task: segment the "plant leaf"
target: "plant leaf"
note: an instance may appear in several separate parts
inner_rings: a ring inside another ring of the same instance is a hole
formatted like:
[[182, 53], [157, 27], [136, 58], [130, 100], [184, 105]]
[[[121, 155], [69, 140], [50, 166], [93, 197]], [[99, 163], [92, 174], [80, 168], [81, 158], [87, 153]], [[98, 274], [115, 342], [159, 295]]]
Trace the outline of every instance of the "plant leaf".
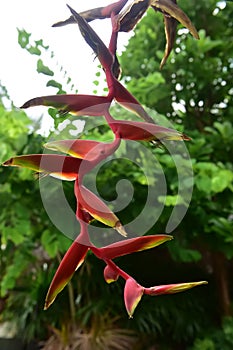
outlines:
[[42, 60], [40, 58], [37, 62], [37, 72], [40, 73], [50, 76], [53, 76], [54, 74], [54, 72], [52, 70], [51, 71], [49, 67], [45, 66]]

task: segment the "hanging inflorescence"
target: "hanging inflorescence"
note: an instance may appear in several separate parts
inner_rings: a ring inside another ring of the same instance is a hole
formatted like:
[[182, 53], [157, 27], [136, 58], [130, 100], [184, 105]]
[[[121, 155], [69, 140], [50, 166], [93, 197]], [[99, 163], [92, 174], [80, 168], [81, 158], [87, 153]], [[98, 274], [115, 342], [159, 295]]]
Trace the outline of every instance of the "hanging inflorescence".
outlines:
[[[46, 296], [45, 310], [51, 305], [60, 291], [67, 285], [74, 273], [82, 264], [89, 250], [93, 252], [97, 258], [101, 259], [105, 262], [104, 277], [107, 283], [115, 282], [120, 276], [125, 280], [124, 299], [128, 314], [131, 318], [133, 313], [143, 294], [155, 295], [176, 293], [206, 283], [205, 281], [164, 285], [147, 288], [142, 286], [131, 276], [117, 266], [113, 260], [117, 257], [152, 248], [172, 239], [170, 235], [160, 234], [127, 239], [127, 233], [119, 219], [100, 198], [83, 185], [83, 178], [98, 164], [116, 151], [123, 140], [146, 141], [160, 144], [168, 140], [176, 141], [189, 140], [189, 137], [177, 131], [156, 124], [140, 103], [136, 99], [119, 81], [120, 67], [116, 54], [118, 31], [131, 31], [149, 7], [161, 12], [164, 16], [165, 30], [167, 42], [164, 57], [161, 63], [161, 68], [165, 63], [174, 44], [177, 20], [189, 29], [193, 36], [198, 38], [197, 32], [186, 14], [177, 6], [176, 1], [168, 0], [144, 0], [131, 2], [127, 7], [127, 0], [121, 0], [107, 6], [86, 11], [79, 14], [69, 7], [72, 15], [68, 20], [54, 24], [58, 26], [73, 23], [78, 24], [80, 31], [86, 42], [92, 49], [98, 58], [105, 72], [108, 91], [106, 96], [71, 94], [57, 95], [38, 97], [27, 101], [22, 108], [41, 105], [55, 107], [64, 117], [69, 113], [79, 116], [104, 116], [114, 135], [114, 140], [110, 143], [87, 140], [65, 140], [48, 142], [45, 147], [54, 151], [58, 151], [67, 154], [34, 154], [17, 156], [5, 161], [3, 165], [25, 167], [40, 173], [64, 180], [74, 181], [74, 193], [76, 200], [76, 217], [80, 225], [80, 232], [60, 263]], [[113, 228], [125, 238], [120, 241], [100, 248], [98, 248], [91, 242], [88, 231], [88, 227], [93, 219], [97, 220], [105, 225]], [[112, 32], [108, 48], [102, 41], [89, 24], [91, 20], [111, 18]], [[135, 113], [145, 121], [142, 122], [117, 120], [111, 115], [110, 108], [113, 101]]]

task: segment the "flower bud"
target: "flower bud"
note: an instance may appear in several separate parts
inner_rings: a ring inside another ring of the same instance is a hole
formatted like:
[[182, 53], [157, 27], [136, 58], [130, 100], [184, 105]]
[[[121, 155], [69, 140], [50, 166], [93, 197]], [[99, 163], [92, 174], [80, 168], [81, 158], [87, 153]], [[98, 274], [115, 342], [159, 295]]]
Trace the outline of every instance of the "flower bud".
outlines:
[[107, 264], [104, 270], [104, 277], [106, 282], [110, 284], [111, 283], [117, 281], [117, 280], [119, 276], [118, 272], [108, 265]]

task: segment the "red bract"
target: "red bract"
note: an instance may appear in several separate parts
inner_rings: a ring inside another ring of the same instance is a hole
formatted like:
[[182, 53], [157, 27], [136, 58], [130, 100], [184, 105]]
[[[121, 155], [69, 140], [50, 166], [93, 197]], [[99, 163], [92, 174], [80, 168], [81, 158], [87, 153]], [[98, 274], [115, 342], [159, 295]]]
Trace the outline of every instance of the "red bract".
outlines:
[[111, 244], [105, 247], [99, 248], [93, 248], [93, 251], [99, 258], [104, 259], [114, 259], [114, 258], [141, 251], [153, 248], [163, 243], [172, 239], [173, 237], [169, 235], [163, 235], [165, 234], [160, 235], [159, 234], [155, 235], [142, 237], [138, 237], [129, 239]]
[[146, 122], [150, 123], [154, 123], [154, 120], [148, 114], [140, 103], [135, 99], [133, 95], [129, 93], [123, 85], [118, 81], [116, 79], [110, 71], [110, 73], [106, 72], [106, 77], [108, 85], [109, 91], [109, 96], [110, 96], [116, 100], [120, 105], [136, 114], [138, 116], [145, 120]]
[[44, 309], [46, 309], [52, 304], [56, 297], [63, 289], [71, 279], [74, 273], [82, 264], [89, 249], [88, 246], [79, 243], [74, 241], [62, 260], [55, 274], [48, 291], [45, 302]]
[[[77, 180], [75, 183], [75, 194], [77, 201], [77, 206], [83, 210], [89, 213], [92, 217], [108, 226], [109, 226], [117, 230], [122, 236], [127, 236], [126, 232], [125, 232], [124, 228], [115, 214], [108, 208], [106, 204], [102, 201], [93, 193], [83, 186], [81, 186]], [[77, 219], [80, 220], [79, 211], [77, 211]]]
[[52, 176], [56, 178], [72, 181], [76, 179], [78, 175], [80, 165], [82, 161], [79, 159], [67, 156], [51, 154], [32, 154], [30, 155], [25, 155], [13, 157], [3, 163], [4, 166], [11, 166], [24, 167], [35, 171], [39, 173], [44, 173], [44, 174]]
[[90, 243], [88, 236], [87, 229], [87, 224], [82, 222], [80, 226], [81, 226], [81, 230], [79, 238], [81, 240], [82, 238], [82, 243], [79, 243], [76, 239], [72, 244], [64, 256], [54, 276], [47, 293], [45, 302], [44, 309], [47, 309], [54, 301], [56, 297], [64, 288], [70, 280], [75, 272], [82, 264], [89, 249]]
[[113, 282], [118, 281], [116, 280], [120, 277], [119, 276], [118, 272], [108, 265], [107, 264], [104, 270], [104, 277], [105, 281], [109, 284]]
[[78, 25], [81, 33], [86, 42], [92, 49], [97, 56], [101, 64], [105, 70], [107, 69], [111, 69], [114, 61], [114, 56], [99, 37], [96, 33], [84, 18], [77, 13], [77, 12], [68, 5], [67, 5], [73, 16], [73, 17]]
[[137, 283], [133, 278], [128, 278], [126, 281], [124, 291], [124, 300], [127, 312], [130, 318], [132, 318], [134, 311], [141, 299], [144, 292], [144, 288]]
[[52, 141], [48, 143], [44, 144], [44, 147], [51, 150], [58, 151], [69, 154], [70, 155], [74, 157], [84, 159], [90, 161], [96, 161], [100, 156], [102, 157], [106, 157], [109, 155], [110, 143], [107, 143], [89, 140], [74, 140], [70, 139], [72, 140], [64, 140]]
[[112, 128], [113, 132], [118, 134], [121, 138], [125, 140], [146, 141], [153, 141], [153, 140], [161, 142], [167, 140], [190, 140], [190, 138], [184, 134], [172, 129], [167, 128], [162, 126], [150, 123], [130, 121], [120, 120], [115, 120], [109, 123], [110, 127]]
[[30, 100], [23, 104], [21, 108], [27, 108], [35, 106], [40, 106], [40, 105], [53, 107], [59, 110], [61, 114], [68, 113], [72, 113], [76, 115], [80, 115], [97, 116], [103, 115], [103, 110], [110, 107], [110, 102], [108, 98], [103, 96], [83, 95], [79, 95], [75, 94], [69, 95], [56, 95], [37, 97]]
[[[118, 14], [127, 2], [129, 0], [120, 0], [116, 2], [115, 2], [104, 7], [95, 8], [93, 9], [81, 12], [80, 15], [81, 16], [88, 22], [92, 21], [96, 19], [101, 19], [110, 18], [112, 14]], [[68, 24], [77, 23], [72, 15], [70, 18], [64, 21], [58, 22], [53, 25], [53, 27], [57, 27], [62, 26]]]
[[183, 283], [164, 285], [147, 288], [144, 289], [144, 293], [148, 295], [155, 296], [163, 294], [172, 294], [181, 292], [186, 290], [200, 285], [207, 284], [207, 282], [205, 281], [201, 281], [197, 282]]

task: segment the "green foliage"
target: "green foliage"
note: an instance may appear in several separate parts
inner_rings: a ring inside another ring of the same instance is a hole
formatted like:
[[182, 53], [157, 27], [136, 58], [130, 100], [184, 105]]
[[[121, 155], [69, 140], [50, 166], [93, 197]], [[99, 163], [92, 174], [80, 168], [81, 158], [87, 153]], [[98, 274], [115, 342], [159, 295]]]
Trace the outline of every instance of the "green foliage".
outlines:
[[192, 350], [223, 350], [221, 349], [227, 350], [231, 350], [233, 345], [233, 321], [232, 317], [228, 317], [223, 320], [223, 323], [221, 329], [217, 330], [216, 329], [212, 329], [207, 336], [201, 339], [198, 338], [194, 343], [193, 347], [189, 349]]
[[[45, 212], [41, 201], [38, 182], [30, 171], [0, 167], [0, 238], [1, 242], [0, 247], [1, 274], [0, 279], [0, 301], [5, 301], [5, 306], [0, 316], [0, 320], [14, 320], [18, 328], [18, 333], [22, 332], [27, 339], [42, 338], [46, 335], [46, 322], [59, 322], [60, 315], [54, 317], [55, 313], [47, 314], [43, 312], [43, 304], [45, 293], [55, 267], [50, 255], [54, 257], [64, 253], [70, 244], [70, 240], [65, 237], [52, 226]], [[14, 108], [7, 110], [0, 102], [0, 140], [1, 144], [0, 159], [1, 163], [13, 155], [25, 153], [40, 153], [44, 139], [38, 134], [30, 131], [34, 128], [34, 124], [25, 113]], [[3, 97], [7, 99], [7, 95], [3, 93]]]
[[[161, 14], [149, 11], [135, 30], [135, 34], [131, 39], [120, 59], [124, 76], [123, 77], [128, 89], [139, 98], [140, 102], [154, 111], [167, 117], [173, 124], [176, 129], [182, 125], [182, 131], [193, 139], [187, 145], [193, 166], [194, 176], [194, 187], [191, 202], [187, 213], [181, 224], [173, 233], [175, 237], [173, 244], [169, 246], [169, 256], [177, 263], [186, 263], [196, 262], [205, 271], [212, 270], [207, 280], [211, 279], [213, 274], [218, 288], [213, 295], [216, 301], [211, 305], [216, 314], [209, 321], [209, 327], [216, 327], [214, 320], [221, 319], [224, 315], [223, 311], [216, 307], [216, 303], [220, 305], [227, 305], [223, 291], [226, 286], [228, 298], [233, 298], [232, 286], [229, 280], [231, 275], [233, 251], [232, 238], [233, 186], [233, 167], [232, 163], [233, 155], [233, 130], [232, 117], [233, 109], [232, 88], [233, 70], [232, 59], [233, 55], [232, 26], [233, 7], [230, 3], [220, 2], [213, 0], [208, 1], [203, 0], [193, 3], [180, 0], [179, 5], [189, 16], [199, 31], [200, 40], [193, 39], [186, 29], [179, 25], [175, 48], [164, 68], [159, 73], [159, 63], [162, 57], [165, 41]], [[177, 198], [176, 166], [168, 154], [156, 153], [159, 160], [163, 165], [168, 187], [166, 199], [160, 197], [161, 201], [165, 200], [165, 208], [155, 228], [163, 232]], [[217, 337], [221, 338], [223, 331], [215, 328], [212, 334], [217, 334], [215, 339], [207, 336], [195, 342], [195, 349], [227, 349], [233, 347], [222, 340], [222, 345], [216, 345]], [[219, 270], [215, 265], [219, 253], [223, 255], [223, 263]], [[208, 300], [207, 304], [203, 306], [203, 311], [199, 314], [200, 320], [207, 311]], [[177, 199], [182, 202], [182, 197]]]
[[63, 91], [62, 86], [63, 85], [55, 80], [49, 80], [46, 85], [48, 87], [53, 87], [58, 89], [58, 93], [61, 94], [65, 93], [65, 91]]
[[30, 54], [41, 55], [41, 51], [39, 48], [47, 50], [49, 47], [44, 45], [43, 40], [38, 40], [34, 42], [34, 44], [33, 46], [30, 42], [31, 33], [26, 32], [23, 28], [23, 30], [18, 29], [18, 42], [19, 44], [22, 48], [27, 50]]
[[40, 58], [37, 62], [37, 72], [40, 73], [50, 76], [53, 76], [54, 74], [54, 72], [48, 67], [44, 65], [42, 60]]
[[187, 247], [187, 242], [182, 241], [182, 245], [175, 241], [174, 240], [174, 244], [173, 244], [169, 247], [169, 251], [171, 255], [172, 259], [173, 259], [176, 261], [187, 263], [190, 262], [195, 262], [200, 261], [202, 257], [201, 253], [197, 250], [193, 249]]
[[26, 135], [30, 121], [26, 114], [22, 111], [7, 111], [1, 103], [0, 106], [1, 123], [0, 136], [1, 140], [0, 159], [1, 163], [6, 159], [12, 156], [16, 149], [22, 149], [26, 145], [27, 141], [27, 135]]
[[[52, 79], [48, 81], [46, 86], [51, 87], [57, 88], [59, 94], [67, 92], [63, 89], [62, 85], [67, 89], [74, 90], [74, 85], [71, 78], [67, 74], [67, 73], [62, 66], [54, 66], [53, 62], [54, 56], [54, 52], [50, 50], [49, 46], [45, 45], [42, 39], [38, 40], [32, 40], [31, 33], [29, 33], [23, 29], [22, 30], [18, 29], [18, 42], [21, 47], [26, 50], [29, 54], [39, 56], [36, 62], [36, 68], [37, 72], [46, 76], [51, 77], [56, 76], [56, 79]], [[57, 80], [63, 80], [63, 84], [62, 84]], [[44, 62], [46, 58], [46, 63]], [[77, 93], [77, 89], [75, 92]]]
[[41, 238], [41, 242], [42, 246], [47, 253], [52, 258], [56, 257], [58, 253], [63, 252], [64, 252], [69, 248], [70, 244], [70, 240], [68, 240], [65, 236], [61, 234], [59, 235], [58, 236], [56, 232], [51, 232], [51, 230], [50, 229], [46, 229], [42, 234]]
[[[212, 249], [226, 252], [226, 238], [228, 246], [227, 255], [230, 259], [233, 246], [229, 247], [231, 240], [231, 220], [230, 216], [233, 206], [232, 184], [233, 176], [233, 169], [232, 165], [233, 153], [232, 125], [231, 116], [233, 110], [232, 93], [233, 65], [232, 67], [233, 43], [228, 39], [232, 26], [231, 18], [233, 9], [229, 3], [223, 10], [217, 1], [212, 0], [208, 2], [201, 0], [193, 6], [187, 2], [181, 0], [179, 4], [189, 16], [199, 30], [200, 40], [194, 40], [187, 31], [179, 27], [175, 50], [162, 71], [157, 74], [159, 62], [164, 44], [164, 38], [162, 34], [162, 20], [160, 15], [149, 10], [147, 15], [136, 28], [135, 32], [121, 58], [124, 77], [127, 86], [136, 96], [140, 96], [140, 102], [166, 116], [175, 123], [175, 128], [182, 122], [184, 132], [193, 138], [187, 145], [192, 160], [194, 175], [194, 190], [191, 205], [187, 215], [178, 230], [186, 233], [186, 242], [193, 244], [197, 237], [208, 242]], [[165, 155], [161, 155], [160, 160], [164, 165], [168, 187], [168, 194], [165, 205], [169, 207], [175, 204], [176, 198], [174, 182], [174, 166], [171, 159]], [[221, 235], [214, 224], [219, 216], [229, 224], [222, 228]], [[166, 221], [164, 215], [160, 222]], [[130, 58], [131, 65], [126, 64]], [[156, 15], [156, 29], [154, 30]], [[152, 89], [151, 95], [148, 88]], [[181, 252], [180, 259], [183, 260]]]

